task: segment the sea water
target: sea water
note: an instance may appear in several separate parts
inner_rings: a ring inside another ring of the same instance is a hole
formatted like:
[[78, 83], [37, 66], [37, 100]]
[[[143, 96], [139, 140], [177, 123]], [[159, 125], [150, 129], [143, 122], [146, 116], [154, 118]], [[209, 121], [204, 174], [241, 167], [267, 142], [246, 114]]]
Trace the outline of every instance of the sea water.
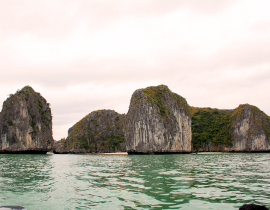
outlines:
[[104, 209], [108, 210], [121, 209], [181, 209], [185, 210], [206, 209], [216, 209], [220, 210], [237, 209], [244, 203], [254, 203], [270, 207], [270, 153], [261, 153], [259, 154], [218, 154], [196, 155], [189, 154], [165, 155], [59, 155], [0, 154], [0, 205], [19, 205], [31, 210], [91, 209]]

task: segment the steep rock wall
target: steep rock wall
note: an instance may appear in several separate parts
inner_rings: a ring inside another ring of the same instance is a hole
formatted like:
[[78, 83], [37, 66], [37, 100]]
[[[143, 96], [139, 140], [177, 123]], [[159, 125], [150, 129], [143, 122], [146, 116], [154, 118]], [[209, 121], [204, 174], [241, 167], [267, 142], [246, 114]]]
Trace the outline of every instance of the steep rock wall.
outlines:
[[241, 105], [233, 111], [231, 118], [232, 121], [231, 126], [231, 130], [233, 138], [233, 142], [232, 151], [260, 152], [270, 151], [270, 117], [256, 107], [248, 104], [243, 104], [245, 105]]
[[126, 148], [124, 138], [123, 127], [124, 125], [125, 115], [122, 115], [112, 110], [99, 110], [90, 113], [82, 119], [69, 129], [67, 139], [57, 142], [54, 149], [55, 153], [97, 153], [120, 152], [125, 152]]
[[127, 150], [129, 154], [136, 153], [186, 153], [191, 152], [191, 119], [189, 115], [189, 109], [186, 100], [182, 97], [170, 91], [168, 87], [164, 85], [154, 87], [150, 87], [143, 89], [136, 90], [132, 96], [129, 108], [126, 118], [125, 135]]
[[50, 106], [44, 98], [38, 93], [33, 90], [30, 86], [26, 86], [15, 94], [10, 96], [4, 103], [0, 117], [0, 131], [1, 135], [0, 142], [0, 152], [11, 153], [45, 153], [51, 149], [52, 149], [54, 141], [52, 135], [52, 118]]

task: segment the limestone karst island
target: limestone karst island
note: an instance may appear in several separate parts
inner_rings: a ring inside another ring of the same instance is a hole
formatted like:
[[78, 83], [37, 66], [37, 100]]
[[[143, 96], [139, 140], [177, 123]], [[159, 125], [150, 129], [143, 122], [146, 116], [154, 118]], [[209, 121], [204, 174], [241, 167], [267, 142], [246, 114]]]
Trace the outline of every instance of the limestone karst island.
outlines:
[[248, 104], [243, 104], [233, 110], [224, 110], [209, 108], [191, 107], [183, 97], [173, 92], [165, 85], [158, 85], [136, 90], [132, 96], [127, 114], [120, 114], [112, 110], [99, 110], [91, 112], [69, 129], [67, 138], [54, 143], [52, 135], [52, 115], [49, 103], [28, 85], [10, 96], [3, 104], [0, 116], [0, 130], [1, 134], [0, 153], [45, 153], [52, 150], [56, 153], [96, 153], [127, 152], [131, 154], [160, 154], [202, 152], [270, 152], [270, 117], [256, 107]]
[[0, 130], [1, 134], [0, 145], [0, 152], [11, 153], [45, 153], [53, 148], [54, 141], [52, 135], [52, 116], [50, 106], [48, 102], [40, 94], [35, 92], [31, 87], [27, 86], [22, 89], [13, 95], [11, 93], [9, 98], [3, 103], [2, 110], [0, 114]]

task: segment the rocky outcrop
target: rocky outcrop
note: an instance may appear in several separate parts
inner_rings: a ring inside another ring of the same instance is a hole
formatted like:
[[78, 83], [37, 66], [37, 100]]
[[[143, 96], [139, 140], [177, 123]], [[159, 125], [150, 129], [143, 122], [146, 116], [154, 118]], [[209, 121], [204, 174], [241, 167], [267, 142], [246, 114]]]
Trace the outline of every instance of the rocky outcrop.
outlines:
[[222, 110], [207, 108], [199, 108], [191, 107], [192, 123], [192, 129], [193, 137], [192, 141], [193, 147], [193, 152], [215, 152], [219, 151], [226, 152], [266, 152], [270, 151], [270, 117], [268, 116], [256, 107], [248, 104], [243, 104], [233, 110]]
[[69, 129], [67, 139], [63, 139], [55, 144], [54, 153], [96, 153], [119, 152], [126, 152], [126, 147], [124, 139], [124, 132], [123, 130], [125, 118], [125, 114], [120, 114], [112, 110], [97, 110], [99, 111], [94, 111], [89, 114], [82, 119]]
[[67, 149], [66, 140], [65, 138], [60, 139], [62, 140], [55, 141], [54, 145], [53, 152], [57, 154], [65, 154], [69, 153], [69, 150]]
[[191, 119], [189, 113], [189, 106], [184, 98], [170, 91], [168, 87], [164, 85], [158, 85], [160, 86], [150, 87], [143, 89], [136, 90], [132, 96], [129, 108], [126, 118], [125, 135], [127, 150], [128, 154], [139, 153], [145, 154], [166, 153], [187, 153], [191, 152], [191, 140], [192, 136], [191, 131]]
[[54, 141], [52, 135], [52, 118], [50, 106], [44, 98], [38, 93], [33, 90], [30, 86], [26, 86], [15, 94], [10, 96], [3, 104], [2, 111], [0, 117], [0, 131], [1, 135], [0, 142], [0, 152], [9, 153], [45, 153], [51, 149], [52, 149]]
[[241, 105], [232, 112], [231, 119], [231, 131], [233, 139], [232, 144], [232, 151], [239, 152], [263, 152], [270, 151], [270, 117], [256, 107], [248, 104], [243, 104], [245, 105]]

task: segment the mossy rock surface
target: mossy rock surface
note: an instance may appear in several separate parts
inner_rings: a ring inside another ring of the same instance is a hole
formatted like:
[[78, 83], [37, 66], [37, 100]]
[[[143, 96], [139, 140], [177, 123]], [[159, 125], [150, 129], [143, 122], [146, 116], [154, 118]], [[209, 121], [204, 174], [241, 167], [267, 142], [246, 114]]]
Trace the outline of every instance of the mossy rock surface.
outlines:
[[62, 142], [62, 144], [59, 144], [59, 148], [55, 148], [56, 153], [97, 153], [120, 152], [126, 152], [123, 127], [125, 119], [125, 115], [122, 115], [112, 110], [98, 110], [94, 111], [87, 115], [69, 129], [67, 139]]

